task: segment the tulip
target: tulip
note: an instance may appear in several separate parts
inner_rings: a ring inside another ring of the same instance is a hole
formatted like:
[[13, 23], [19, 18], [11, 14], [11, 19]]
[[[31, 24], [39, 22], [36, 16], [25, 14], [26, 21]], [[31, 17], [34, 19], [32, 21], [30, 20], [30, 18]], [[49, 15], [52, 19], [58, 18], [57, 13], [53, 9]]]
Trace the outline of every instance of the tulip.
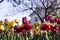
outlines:
[[51, 26], [51, 31], [54, 33], [58, 32], [59, 30], [60, 29], [56, 26]]
[[41, 30], [47, 30], [47, 31], [51, 29], [50, 25], [46, 24], [42, 24]]
[[33, 27], [29, 24], [24, 24], [24, 28], [23, 26], [24, 30], [31, 30], [32, 28]]
[[60, 18], [55, 18], [55, 20], [59, 25], [60, 23]]
[[50, 21], [51, 23], [55, 23], [55, 20], [51, 19]]
[[59, 29], [60, 32], [60, 27], [58, 27]]
[[51, 18], [52, 17], [48, 16], [44, 19], [47, 21], [51, 19]]
[[32, 28], [32, 26], [27, 24], [23, 24], [23, 25], [15, 28], [15, 31], [19, 33], [20, 32], [24, 32], [28, 30], [31, 30]]
[[12, 21], [8, 24], [8, 28], [10, 28], [10, 29], [14, 27], [15, 21], [14, 20]]
[[25, 24], [29, 24], [29, 22], [27, 18], [28, 17], [23, 17], [22, 19], [22, 23]]
[[20, 25], [16, 27], [14, 27], [14, 31], [17, 33], [24, 31], [23, 30], [23, 26], [25, 25]]
[[56, 32], [60, 31], [59, 30], [59, 27], [56, 27]]
[[16, 21], [14, 22], [19, 23], [19, 20], [17, 19], [14, 20]]
[[9, 28], [7, 27], [10, 22], [9, 23], [8, 19], [5, 19], [4, 22], [5, 31], [6, 30]]
[[3, 31], [5, 30], [3, 24], [1, 20], [0, 22], [0, 30]]
[[22, 27], [20, 28], [17, 27], [17, 28], [13, 30], [17, 33], [22, 32]]
[[29, 22], [27, 18], [28, 17], [23, 17], [22, 21], [24, 26], [23, 27], [24, 30], [30, 30], [32, 27]]
[[38, 26], [42, 23], [40, 21], [36, 21], [33, 26], [37, 29], [40, 27]]
[[38, 21], [34, 23], [35, 26], [39, 26], [41, 23], [42, 22]]
[[5, 25], [8, 25], [9, 23], [8, 19], [5, 19], [4, 22]]
[[55, 23], [56, 21], [55, 20], [56, 16], [53, 16], [50, 20], [51, 23]]
[[3, 25], [0, 25], [0, 30], [3, 31], [5, 30]]

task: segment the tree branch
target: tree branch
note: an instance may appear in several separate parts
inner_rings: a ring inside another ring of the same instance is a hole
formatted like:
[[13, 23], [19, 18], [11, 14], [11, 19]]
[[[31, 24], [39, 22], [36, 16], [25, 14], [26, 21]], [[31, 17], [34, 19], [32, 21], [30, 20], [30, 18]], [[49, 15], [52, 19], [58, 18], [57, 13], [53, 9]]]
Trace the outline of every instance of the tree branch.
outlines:
[[47, 3], [46, 7], [48, 7], [48, 0]]
[[4, 1], [5, 0], [1, 0], [0, 3]]
[[41, 21], [42, 23], [42, 19], [39, 14], [35, 13], [37, 12], [35, 10], [34, 12], [38, 17]]
[[18, 6], [21, 2], [22, 1], [18, 0], [18, 3], [17, 0], [13, 0]]
[[60, 7], [57, 8], [53, 10], [57, 10], [60, 9]]
[[48, 8], [47, 6], [47, 9], [51, 8], [54, 3], [56, 0], [54, 0]]
[[40, 0], [40, 1], [44, 7], [45, 8], [46, 8], [44, 4], [44, 0], [43, 1], [42, 3], [42, 0]]
[[[59, 7], [55, 9], [54, 8], [51, 12], [50, 10], [50, 13], [56, 10], [60, 9], [60, 7]], [[49, 15], [49, 14], [48, 13], [48, 15]]]

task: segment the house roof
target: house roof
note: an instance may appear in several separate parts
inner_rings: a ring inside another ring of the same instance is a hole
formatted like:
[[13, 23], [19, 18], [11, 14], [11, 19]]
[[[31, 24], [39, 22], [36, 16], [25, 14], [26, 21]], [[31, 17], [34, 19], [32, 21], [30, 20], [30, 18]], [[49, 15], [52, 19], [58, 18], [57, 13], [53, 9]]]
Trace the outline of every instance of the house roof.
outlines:
[[36, 14], [33, 12], [28, 16], [32, 16]]

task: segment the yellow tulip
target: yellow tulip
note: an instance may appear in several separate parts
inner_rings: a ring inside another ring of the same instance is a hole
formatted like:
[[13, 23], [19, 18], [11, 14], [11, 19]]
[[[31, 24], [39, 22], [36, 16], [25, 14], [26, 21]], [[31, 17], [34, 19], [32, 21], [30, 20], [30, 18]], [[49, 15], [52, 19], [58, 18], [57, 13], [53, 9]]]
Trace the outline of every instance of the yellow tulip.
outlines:
[[4, 29], [2, 21], [0, 21], [0, 30], [3, 31], [4, 31]]
[[14, 20], [16, 21], [14, 22], [19, 23], [19, 20], [17, 19]]
[[11, 21], [8, 25], [9, 28], [13, 28], [15, 23], [15, 21]]
[[38, 21], [34, 23], [33, 27], [35, 27], [37, 29], [40, 27], [38, 26], [42, 23], [39, 21]]
[[40, 27], [38, 26], [34, 27], [37, 29]]
[[4, 24], [7, 25], [9, 24], [9, 21], [8, 20], [4, 20]]
[[0, 30], [3, 31], [4, 31], [4, 26], [2, 25], [0, 25]]
[[2, 21], [0, 21], [0, 25], [3, 25]]
[[39, 26], [41, 23], [42, 22], [38, 21], [34, 23], [35, 26]]

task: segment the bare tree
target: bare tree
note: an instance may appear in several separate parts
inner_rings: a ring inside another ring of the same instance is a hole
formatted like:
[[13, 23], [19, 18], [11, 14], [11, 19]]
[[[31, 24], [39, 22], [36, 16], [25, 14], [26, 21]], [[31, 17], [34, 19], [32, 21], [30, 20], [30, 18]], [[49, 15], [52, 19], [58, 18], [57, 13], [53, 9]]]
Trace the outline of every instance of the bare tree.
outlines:
[[[37, 0], [27, 0], [31, 2], [31, 7], [28, 7], [26, 6], [27, 4], [26, 5], [23, 3], [24, 5], [27, 7], [27, 9], [25, 9], [22, 12], [26, 11], [26, 10], [32, 10], [38, 17], [41, 20], [41, 18], [39, 14], [41, 14], [40, 12], [41, 12], [42, 9], [45, 10], [44, 13], [46, 14], [44, 15], [45, 18], [46, 16], [50, 15], [50, 14], [55, 15], [57, 11], [60, 9], [60, 7], [58, 5], [60, 5], [60, 2], [58, 3], [58, 0], [39, 0], [39, 2], [36, 3], [35, 1], [37, 1]], [[20, 5], [20, 3], [22, 3], [22, 2], [20, 2], [20, 0], [17, 1], [17, 0], [14, 0], [14, 2], [16, 2], [17, 3], [17, 5]], [[34, 8], [33, 6], [35, 6], [33, 4], [35, 4], [37, 6]], [[39, 3], [39, 2], [41, 2]], [[40, 4], [40, 3], [42, 3]], [[41, 5], [43, 5], [41, 6]], [[23, 0], [24, 1], [24, 0]], [[35, 9], [35, 10], [34, 10]]]
[[[45, 11], [45, 17], [49, 15], [49, 13], [50, 15], [52, 11], [53, 12], [59, 9], [60, 9], [60, 8], [57, 8], [57, 4], [58, 6], [57, 1], [57, 0], [50, 1], [46, 0], [40, 0], [41, 4], [42, 2], [43, 8], [40, 9], [43, 9], [44, 7]], [[37, 8], [36, 6], [36, 11], [38, 7], [39, 10], [39, 5]], [[50, 5], [49, 6], [49, 4], [50, 4]], [[37, 11], [37, 13], [38, 13], [38, 12]]]
[[[33, 7], [29, 8], [36, 14], [37, 14], [37, 15], [41, 21], [41, 18], [39, 14], [41, 14], [38, 12], [42, 12], [39, 10], [43, 9], [46, 11], [44, 13], [46, 14], [44, 15], [45, 17], [51, 14], [55, 15], [58, 10], [59, 8], [60, 10], [60, 7], [57, 6], [60, 5], [60, 1], [58, 4], [58, 0], [39, 0], [43, 6], [43, 7], [39, 5], [39, 6], [34, 2], [37, 7], [35, 9], [37, 10], [33, 10]], [[33, 3], [30, 4], [33, 6]]]

